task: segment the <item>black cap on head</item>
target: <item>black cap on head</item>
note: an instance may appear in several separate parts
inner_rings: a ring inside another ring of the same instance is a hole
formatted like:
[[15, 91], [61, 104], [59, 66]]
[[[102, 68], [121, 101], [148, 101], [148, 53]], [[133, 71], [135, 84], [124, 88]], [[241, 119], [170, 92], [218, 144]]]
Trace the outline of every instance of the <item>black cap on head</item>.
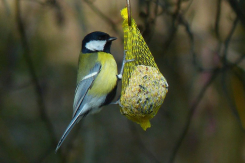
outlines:
[[111, 37], [106, 33], [98, 31], [96, 31], [91, 33], [90, 33], [84, 37], [83, 41], [82, 42], [82, 53], [91, 53], [100, 51], [110, 53], [111, 42], [116, 39], [115, 37]]

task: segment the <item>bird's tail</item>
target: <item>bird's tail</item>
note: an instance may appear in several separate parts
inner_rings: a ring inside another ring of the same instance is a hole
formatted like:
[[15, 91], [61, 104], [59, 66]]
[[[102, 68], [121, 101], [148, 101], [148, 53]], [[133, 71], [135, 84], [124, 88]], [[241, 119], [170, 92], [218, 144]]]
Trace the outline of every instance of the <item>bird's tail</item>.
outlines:
[[72, 129], [76, 123], [77, 122], [82, 118], [79, 116], [82, 116], [78, 114], [75, 116], [74, 117], [68, 126], [61, 138], [56, 148], [55, 152], [57, 152], [60, 147], [65, 139]]

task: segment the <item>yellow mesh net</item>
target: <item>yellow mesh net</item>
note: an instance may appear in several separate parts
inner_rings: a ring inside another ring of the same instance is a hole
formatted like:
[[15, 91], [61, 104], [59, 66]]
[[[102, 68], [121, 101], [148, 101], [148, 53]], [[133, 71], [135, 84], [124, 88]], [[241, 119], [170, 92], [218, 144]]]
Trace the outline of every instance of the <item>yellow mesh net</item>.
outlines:
[[155, 116], [164, 100], [165, 96], [168, 91], [168, 85], [166, 80], [160, 72], [149, 49], [142, 36], [134, 20], [135, 19], [131, 19], [131, 26], [128, 25], [128, 18], [127, 7], [120, 11], [124, 21], [123, 20], [124, 40], [124, 49], [126, 52], [126, 60], [134, 59], [134, 62], [129, 62], [125, 64], [123, 76], [122, 81], [122, 90], [121, 95], [120, 102], [122, 106], [120, 111], [124, 115], [129, 119], [141, 125], [141, 127], [145, 130], [151, 126], [149, 120]]

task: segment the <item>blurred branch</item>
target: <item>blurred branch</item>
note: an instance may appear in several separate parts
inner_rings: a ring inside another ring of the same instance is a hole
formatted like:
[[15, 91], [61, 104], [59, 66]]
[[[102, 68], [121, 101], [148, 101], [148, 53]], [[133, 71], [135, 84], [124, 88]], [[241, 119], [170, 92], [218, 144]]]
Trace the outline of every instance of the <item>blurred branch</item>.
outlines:
[[155, 24], [155, 21], [158, 15], [158, 8], [159, 0], [156, 0], [156, 3], [154, 11], [154, 18], [155, 16], [154, 22]]
[[180, 135], [179, 139], [177, 139], [177, 141], [173, 149], [173, 150], [172, 154], [171, 152], [170, 161], [168, 162], [173, 163], [177, 153], [187, 133], [193, 116], [198, 106], [205, 94], [207, 90], [212, 83], [218, 75], [220, 71], [221, 70], [217, 69], [216, 70], [212, 72], [212, 74], [209, 79], [204, 85], [200, 91], [198, 95], [191, 106], [189, 112], [187, 116], [187, 120], [184, 126], [184, 128]]
[[[156, 4], [156, 5], [161, 7], [162, 9], [160, 13], [157, 12], [157, 14], [158, 16], [164, 13], [164, 12], [168, 12], [167, 9], [167, 5], [165, 4], [166, 2], [165, 1], [163, 2], [164, 4], [163, 5], [160, 1], [159, 3], [159, 0], [145, 0], [145, 2], [149, 2], [148, 1]], [[157, 10], [158, 10], [158, 9], [157, 8]]]
[[200, 64], [197, 59], [197, 55], [195, 51], [195, 47], [194, 36], [193, 32], [191, 30], [190, 26], [188, 22], [181, 13], [178, 17], [178, 21], [179, 25], [181, 25], [185, 27], [185, 30], [189, 38], [190, 46], [190, 53], [192, 56], [194, 66], [196, 67], [198, 71], [203, 72], [210, 72], [214, 70], [213, 68], [203, 68]]
[[232, 68], [236, 66], [238, 66], [238, 64], [242, 63], [240, 62], [244, 60], [245, 56], [245, 54], [241, 54], [239, 58], [233, 63], [230, 63], [229, 67]]
[[[150, 38], [147, 38], [145, 37], [152, 36], [150, 33], [151, 33], [151, 26], [152, 22], [150, 20], [150, 1], [145, 1], [147, 2], [143, 2], [147, 4], [144, 7], [146, 7], [146, 9], [144, 8], [144, 11], [140, 11], [139, 15], [140, 15], [141, 18], [143, 18], [144, 25], [142, 26], [144, 26], [141, 31], [141, 26], [139, 26], [140, 29], [143, 37], [144, 37], [148, 42]], [[139, 5], [140, 8], [143, 5]], [[140, 4], [140, 1], [139, 2]]]
[[233, 24], [231, 29], [226, 39], [225, 40], [224, 45], [223, 60], [223, 68], [222, 79], [221, 83], [224, 93], [226, 96], [231, 109], [235, 116], [239, 121], [242, 127], [241, 120], [238, 113], [235, 105], [233, 100], [231, 99], [230, 94], [232, 93], [229, 93], [227, 87], [228, 87], [226, 83], [226, 75], [227, 71], [238, 64], [243, 60], [245, 55], [241, 55], [239, 59], [233, 63], [229, 64], [228, 63], [227, 58], [229, 45], [231, 41], [232, 35], [233, 35], [239, 20], [238, 15], [233, 22]]
[[138, 144], [137, 147], [140, 149], [138, 150], [142, 150], [148, 157], [149, 158], [151, 159], [151, 163], [155, 162], [156, 163], [160, 163], [160, 162], [154, 155], [151, 151], [147, 149], [147, 148], [142, 141], [138, 132], [137, 129], [134, 124], [129, 121], [128, 122], [129, 126], [133, 136], [134, 142]]
[[158, 13], [158, 8], [159, 0], [156, 0], [155, 8], [154, 9], [153, 14], [154, 12], [154, 17], [152, 18], [148, 24], [150, 25], [151, 23], [152, 25], [150, 32], [152, 34], [149, 34], [147, 41], [148, 42], [152, 39], [152, 35], [153, 36], [155, 31], [157, 30], [155, 30], [156, 24], [156, 18], [157, 20], [158, 16], [160, 16]]
[[225, 67], [227, 64], [227, 58], [229, 45], [231, 40], [232, 36], [233, 35], [239, 20], [238, 17], [236, 17], [233, 23], [233, 25], [224, 43], [225, 49], [224, 47], [223, 57], [223, 61]]
[[56, 20], [58, 25], [61, 26], [64, 24], [65, 18], [64, 14], [62, 13], [62, 9], [60, 5], [57, 1], [58, 0], [47, 0], [43, 1], [39, 0], [19, 0], [22, 1], [26, 1], [36, 3], [43, 6], [49, 6], [55, 9], [56, 13], [55, 12]]
[[226, 79], [227, 71], [225, 71], [222, 73], [221, 82], [222, 89], [224, 93], [227, 100], [229, 107], [230, 105], [231, 110], [235, 116], [240, 122], [241, 125], [241, 123], [238, 112], [237, 111], [236, 107], [234, 103], [234, 99], [233, 101], [230, 95], [231, 94], [228, 90], [227, 81]]
[[174, 19], [173, 17], [173, 22], [175, 22], [180, 14], [181, 6], [182, 0], [178, 0], [177, 3], [177, 5], [175, 6], [177, 6], [174, 14], [173, 15]]
[[[165, 13], [168, 15], [172, 16], [172, 25], [170, 31], [170, 33], [168, 37], [168, 41], [166, 41], [165, 46], [166, 51], [169, 47], [178, 29], [179, 24], [180, 25], [183, 25], [189, 38], [190, 44], [190, 54], [191, 54], [193, 59], [193, 63], [196, 67], [198, 71], [203, 72], [210, 72], [214, 70], [213, 68], [203, 68], [200, 64], [197, 59], [197, 56], [195, 51], [194, 38], [193, 32], [192, 32], [189, 24], [187, 20], [185, 19], [184, 14], [187, 12], [191, 5], [193, 1], [194, 0], [191, 0], [186, 8], [182, 10], [181, 7], [182, 2], [184, 2], [186, 1], [178, 0], [176, 4], [176, 9], [174, 13], [171, 13], [167, 11]], [[162, 10], [166, 10], [168, 9], [164, 9]]]
[[185, 20], [185, 19], [181, 14], [179, 17], [179, 23], [184, 26], [187, 34], [189, 38], [190, 44], [190, 53], [192, 56], [194, 66], [196, 67], [199, 72], [211, 72], [215, 70], [217, 68], [205, 68], [201, 66], [197, 58], [197, 55], [195, 51], [195, 47], [194, 36], [192, 32], [189, 24], [187, 20]]
[[[23, 55], [28, 68], [29, 73], [34, 84], [36, 96], [36, 101], [38, 106], [38, 110], [40, 114], [41, 119], [44, 123], [48, 131], [49, 135], [50, 136], [52, 145], [54, 149], [57, 144], [56, 137], [55, 138], [54, 128], [52, 124], [47, 115], [45, 105], [42, 89], [37, 76], [31, 57], [31, 53], [27, 38], [25, 30], [25, 27], [21, 17], [21, 10], [20, 1], [18, 0], [16, 0], [16, 15], [17, 27], [20, 35], [21, 43], [22, 46], [24, 51]], [[61, 158], [63, 157], [60, 152], [59, 154]]]
[[[182, 12], [183, 15], [188, 11], [192, 4], [193, 0], [186, 0], [189, 1], [189, 4], [188, 5]], [[185, 1], [185, 0], [184, 0], [184, 1]]]
[[218, 41], [218, 46], [217, 46], [215, 54], [216, 54], [220, 61], [221, 59], [221, 58], [219, 54], [221, 53], [222, 43], [222, 39], [221, 39], [219, 30], [220, 28], [219, 29], [220, 25], [220, 21], [221, 11], [221, 6], [222, 0], [217, 0], [217, 8], [215, 21], [215, 25], [214, 30], [216, 37]]
[[220, 40], [219, 25], [220, 21], [221, 7], [221, 1], [223, 0], [217, 0], [217, 10], [215, 22], [215, 32], [216, 36], [218, 39], [219, 40]]
[[113, 31], [119, 35], [121, 40], [123, 40], [123, 36], [121, 35], [114, 22], [108, 17], [104, 14], [96, 7], [95, 7], [93, 3], [95, 1], [88, 0], [84, 0], [93, 11], [101, 18], [106, 22], [112, 27]]
[[86, 18], [84, 11], [84, 3], [80, 0], [75, 0], [74, 2], [74, 6], [73, 6], [75, 9], [77, 13], [77, 17], [78, 15], [77, 19], [83, 31], [87, 31], [86, 21], [85, 16]]
[[232, 69], [233, 74], [237, 77], [238, 81], [239, 79], [242, 84], [243, 82], [243, 89], [245, 93], [245, 72], [244, 71], [239, 69], [239, 68], [236, 69]]
[[[153, 34], [154, 36], [155, 29], [154, 31], [156, 24], [156, 20], [160, 14], [158, 12], [159, 0], [153, 1], [147, 1], [141, 0], [143, 1], [139, 1], [139, 5], [138, 5], [140, 12], [139, 14], [143, 21], [143, 25], [140, 25], [138, 26], [140, 30], [142, 35], [147, 43], [151, 41]], [[151, 3], [154, 3], [154, 8], [151, 7]]]
[[172, 26], [170, 28], [170, 33], [167, 40], [168, 40], [165, 45], [165, 49], [168, 49], [174, 38], [178, 28], [179, 23], [178, 19], [179, 21], [180, 12], [181, 8], [181, 4], [182, 0], [178, 0], [177, 3], [175, 12], [172, 14], [168, 13], [172, 16]]
[[65, 17], [62, 11], [61, 5], [59, 4], [57, 0], [46, 0], [46, 3], [55, 9], [56, 13], [56, 20], [58, 25], [60, 26], [64, 25], [65, 19]]
[[[190, 41], [190, 47], [191, 45], [190, 52], [193, 56], [193, 61], [196, 66], [197, 64], [195, 51], [194, 53], [194, 37], [188, 22], [185, 20], [184, 15], [187, 12], [191, 5], [193, 1], [194, 0], [191, 0], [186, 8], [182, 10], [181, 7], [182, 2], [185, 2], [181, 0], [178, 0], [176, 4], [176, 9], [174, 13], [171, 13], [167, 11], [165, 12], [168, 15], [172, 16], [172, 24], [170, 34], [166, 43], [165, 48], [168, 49], [178, 29], [179, 24], [180, 25], [183, 25], [185, 28]], [[200, 68], [198, 69], [203, 69], [199, 67], [201, 66], [197, 66]]]
[[232, 8], [241, 22], [242, 22], [242, 23], [245, 28], [245, 12], [244, 7], [245, 3], [242, 1], [232, 0], [228, 0], [228, 1], [230, 4]]
[[[236, 18], [233, 23], [233, 25], [225, 41], [224, 46], [225, 46], [223, 54], [224, 59], [223, 62], [224, 64], [222, 68], [218, 68], [212, 69], [209, 71], [213, 74], [202, 88], [196, 99], [192, 105], [189, 112], [187, 117], [187, 121], [184, 127], [184, 129], [174, 148], [170, 158], [170, 163], [174, 162], [177, 152], [181, 145], [188, 131], [191, 121], [192, 118], [195, 111], [203, 97], [207, 89], [214, 80], [218, 75], [220, 72], [224, 72], [228, 69], [226, 68], [230, 68], [227, 63], [227, 56], [229, 44], [231, 40], [233, 34], [235, 30], [236, 26], [238, 22], [238, 18]], [[191, 45], [191, 51], [193, 55], [194, 62], [195, 64], [195, 58], [196, 56], [194, 50], [194, 46], [193, 34], [192, 34], [187, 21], [184, 20], [183, 17], [179, 17], [181, 18], [180, 21], [186, 28], [186, 32], [188, 33], [190, 39]], [[240, 62], [244, 57], [244, 55], [243, 55], [236, 61], [237, 63]], [[204, 70], [203, 68], [199, 67], [197, 68], [200, 70]], [[215, 20], [218, 21], [218, 19]], [[234, 108], [233, 111], [234, 113]]]
[[[193, 58], [193, 62], [195, 66], [197, 65], [196, 52], [195, 54], [194, 47], [195, 47], [194, 42], [194, 36], [190, 28], [189, 23], [185, 20], [183, 16], [179, 16], [179, 23], [184, 26], [187, 34], [189, 38], [190, 44], [190, 54], [191, 54]], [[199, 66], [198, 67], [200, 70]]]
[[233, 35], [237, 25], [239, 21], [238, 17], [237, 16], [233, 22], [233, 25], [228, 35], [227, 34], [227, 38], [225, 40], [224, 45], [225, 47], [223, 53], [223, 69], [228, 69], [229, 67], [229, 69], [233, 68], [233, 67], [238, 65], [245, 57], [245, 54], [241, 54], [239, 58], [233, 63], [229, 63], [229, 61], [227, 59], [229, 45], [231, 41], [232, 35]]

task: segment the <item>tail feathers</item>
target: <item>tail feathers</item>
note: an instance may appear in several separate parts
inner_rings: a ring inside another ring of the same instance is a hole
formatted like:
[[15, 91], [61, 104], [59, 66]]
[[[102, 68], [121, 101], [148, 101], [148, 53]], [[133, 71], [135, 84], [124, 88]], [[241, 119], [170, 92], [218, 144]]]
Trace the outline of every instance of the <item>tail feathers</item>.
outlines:
[[82, 117], [81, 118], [79, 114], [75, 116], [70, 123], [62, 136], [56, 148], [55, 152], [57, 153], [58, 150], [67, 136], [70, 132], [76, 123], [77, 121], [78, 123], [78, 119], [79, 121]]

